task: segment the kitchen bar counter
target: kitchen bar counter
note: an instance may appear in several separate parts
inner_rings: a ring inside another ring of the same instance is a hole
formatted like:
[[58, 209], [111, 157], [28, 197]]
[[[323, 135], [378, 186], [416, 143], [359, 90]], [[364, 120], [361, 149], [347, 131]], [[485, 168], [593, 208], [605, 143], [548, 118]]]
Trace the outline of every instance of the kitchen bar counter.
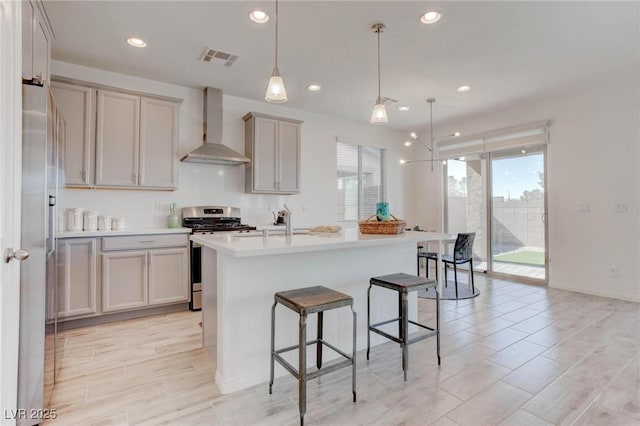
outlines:
[[183, 233], [187, 234], [192, 232], [190, 228], [163, 228], [135, 229], [126, 229], [118, 231], [110, 230], [112, 231], [105, 231], [101, 230], [97, 231], [74, 231], [76, 232], [68, 231], [57, 233], [56, 238], [85, 238], [119, 236], [142, 235], [151, 235], [170, 234]]
[[266, 238], [259, 232], [252, 233], [193, 235], [190, 239], [205, 246], [234, 257], [245, 257], [312, 252], [363, 247], [386, 246], [391, 246], [410, 242], [450, 240], [455, 240], [456, 235], [435, 233], [409, 231], [398, 235], [360, 234], [358, 229], [347, 229], [337, 233], [302, 233], [287, 237], [280, 233], [275, 235], [271, 234]]
[[[357, 347], [359, 351], [366, 347], [367, 291], [371, 277], [400, 272], [416, 274], [416, 243], [420, 241], [449, 241], [456, 238], [451, 235], [420, 232], [409, 232], [399, 235], [361, 235], [354, 229], [334, 234], [306, 234], [289, 236], [251, 236], [237, 237], [232, 234], [220, 235], [193, 235], [190, 239], [202, 245], [203, 325], [203, 344], [216, 364], [215, 382], [221, 393], [225, 394], [267, 382], [269, 377], [270, 314], [275, 292], [317, 285], [322, 285], [351, 295], [354, 299], [354, 308], [358, 315], [357, 330]], [[351, 348], [351, 326], [351, 312], [347, 309], [339, 309], [326, 314], [324, 318], [325, 338], [340, 348]], [[371, 317], [373, 322], [397, 317], [398, 300], [396, 292], [376, 288], [372, 293]], [[277, 312], [276, 347], [290, 346], [297, 338], [298, 316], [279, 305]], [[417, 301], [415, 293], [410, 296], [409, 305], [410, 319], [417, 319]], [[316, 318], [313, 314], [308, 321], [309, 338], [315, 334]], [[387, 340], [374, 333], [371, 337], [372, 347]], [[283, 376], [286, 370], [276, 365], [276, 376]], [[388, 324], [388, 332], [395, 333], [398, 325]], [[312, 365], [315, 352], [310, 350], [308, 362]], [[372, 349], [372, 362], [376, 362], [376, 350]], [[398, 361], [398, 375], [403, 373]]]

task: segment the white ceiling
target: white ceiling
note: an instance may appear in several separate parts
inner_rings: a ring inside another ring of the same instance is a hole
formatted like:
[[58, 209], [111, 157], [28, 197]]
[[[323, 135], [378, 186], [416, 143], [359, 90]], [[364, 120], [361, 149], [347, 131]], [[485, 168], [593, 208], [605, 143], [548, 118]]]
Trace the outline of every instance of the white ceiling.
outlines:
[[[381, 37], [382, 65], [382, 95], [400, 101], [388, 107], [390, 127], [404, 129], [423, 128], [429, 119], [426, 98], [435, 96], [434, 120], [443, 120], [470, 115], [538, 97], [575, 90], [638, 74], [640, 59], [640, 2], [528, 2], [322, 1], [280, 1], [280, 50], [279, 67], [284, 78], [289, 100], [285, 106], [340, 116], [357, 121], [368, 122], [376, 95], [376, 37], [370, 28], [377, 21], [388, 27]], [[52, 58], [97, 68], [192, 87], [216, 86], [231, 95], [262, 101], [274, 63], [274, 2], [252, 1], [97, 1], [46, 1], [46, 6], [55, 34]], [[206, 46], [238, 55], [239, 59], [229, 68], [198, 61]], [[435, 7], [444, 14], [437, 24], [425, 25], [419, 22], [420, 14]], [[248, 12], [258, 7], [273, 17], [267, 24], [259, 25], [248, 20]], [[149, 44], [144, 50], [128, 46], [124, 39], [132, 34], [143, 39]], [[312, 82], [322, 84], [322, 92], [309, 93], [305, 86]], [[471, 91], [461, 94], [455, 89], [463, 84], [471, 85]], [[397, 106], [410, 106], [410, 112], [398, 112]]]

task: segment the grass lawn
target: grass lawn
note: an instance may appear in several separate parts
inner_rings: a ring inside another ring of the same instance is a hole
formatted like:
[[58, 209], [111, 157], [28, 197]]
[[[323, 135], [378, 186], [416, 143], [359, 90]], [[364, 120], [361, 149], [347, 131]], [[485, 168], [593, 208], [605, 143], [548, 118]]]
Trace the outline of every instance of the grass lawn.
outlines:
[[544, 252], [532, 251], [520, 251], [518, 252], [514, 252], [506, 253], [494, 256], [493, 260], [495, 261], [520, 264], [540, 266], [544, 266], [544, 259], [545, 255]]

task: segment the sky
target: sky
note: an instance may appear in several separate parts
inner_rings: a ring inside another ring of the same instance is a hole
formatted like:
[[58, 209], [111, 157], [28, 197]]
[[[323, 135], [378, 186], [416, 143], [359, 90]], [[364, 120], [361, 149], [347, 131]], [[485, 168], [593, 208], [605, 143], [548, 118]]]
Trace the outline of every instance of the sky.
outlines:
[[[492, 162], [492, 171], [493, 197], [502, 196], [506, 199], [519, 199], [522, 194], [525, 190], [532, 190], [538, 187], [538, 172], [543, 172], [544, 168], [543, 157], [541, 153], [535, 153], [533, 154], [501, 159], [494, 159]], [[466, 168], [463, 161], [450, 160], [448, 163], [448, 174], [455, 177], [459, 182], [461, 178], [466, 177]]]

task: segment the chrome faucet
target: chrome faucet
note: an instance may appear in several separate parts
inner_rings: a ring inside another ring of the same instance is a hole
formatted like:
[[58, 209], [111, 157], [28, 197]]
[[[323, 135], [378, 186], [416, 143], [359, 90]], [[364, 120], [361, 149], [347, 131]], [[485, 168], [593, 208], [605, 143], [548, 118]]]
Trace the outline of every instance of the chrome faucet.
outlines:
[[293, 234], [292, 219], [292, 213], [291, 211], [287, 211], [285, 217], [285, 236], [290, 236]]

